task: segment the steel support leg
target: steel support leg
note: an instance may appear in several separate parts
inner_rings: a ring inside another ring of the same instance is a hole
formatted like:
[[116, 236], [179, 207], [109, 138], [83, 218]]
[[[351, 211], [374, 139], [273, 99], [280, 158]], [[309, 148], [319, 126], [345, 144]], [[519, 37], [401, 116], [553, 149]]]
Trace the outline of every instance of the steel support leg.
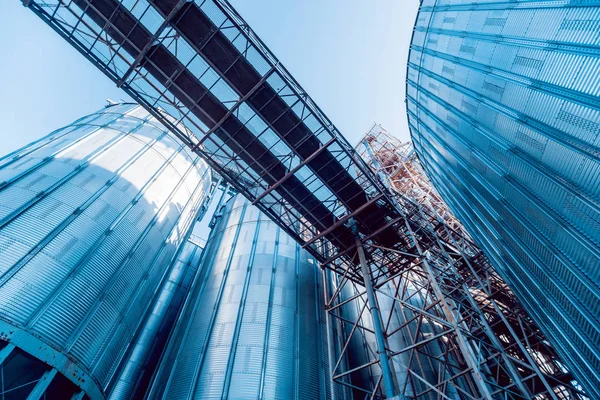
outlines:
[[[330, 379], [330, 386], [331, 400], [337, 400], [336, 383], [334, 379], [333, 379], [336, 360], [335, 351], [335, 347], [333, 335], [333, 324], [334, 322], [331, 317], [329, 310], [325, 309], [325, 317], [327, 341], [328, 358]], [[330, 273], [323, 267], [322, 272], [323, 276], [324, 304], [326, 308], [329, 297], [328, 291], [329, 285], [329, 279], [327, 275]]]
[[385, 346], [385, 339], [383, 329], [383, 325], [380, 312], [376, 300], [369, 267], [367, 263], [362, 244], [357, 236], [356, 241], [357, 251], [359, 258], [367, 296], [368, 306], [372, 319], [380, 365], [384, 387], [384, 391], [385, 397], [389, 399], [393, 398], [397, 392], [395, 386], [387, 350]]
[[38, 381], [34, 388], [30, 393], [27, 398], [27, 400], [39, 400], [45, 397], [45, 393], [48, 387], [57, 374], [57, 370], [53, 368], [53, 369], [46, 371]]

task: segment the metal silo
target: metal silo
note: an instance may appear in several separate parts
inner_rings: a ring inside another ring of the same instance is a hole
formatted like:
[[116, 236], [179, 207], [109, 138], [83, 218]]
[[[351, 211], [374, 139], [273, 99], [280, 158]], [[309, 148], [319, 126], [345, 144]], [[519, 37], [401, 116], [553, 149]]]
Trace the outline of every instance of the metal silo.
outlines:
[[174, 331], [149, 395], [151, 399], [328, 399], [329, 385], [321, 303], [320, 274], [314, 261], [290, 237], [240, 196], [230, 200], [208, 239], [200, 271]]
[[115, 400], [142, 399], [158, 363], [162, 352], [183, 304], [188, 294], [193, 280], [197, 272], [204, 245], [190, 238], [182, 247], [171, 268], [167, 279], [155, 294], [152, 308], [144, 319], [143, 323], [136, 333], [134, 341], [129, 345], [128, 354], [119, 368], [119, 373], [115, 377], [115, 385], [110, 385], [109, 400]]
[[122, 104], [109, 106], [0, 159], [0, 314], [2, 391], [19, 397], [67, 398], [74, 393], [80, 398], [86, 395], [93, 399], [103, 399], [113, 376], [126, 353], [126, 349], [150, 308], [156, 291], [169, 275], [169, 266], [184, 240], [210, 185], [210, 172], [205, 163], [192, 154], [143, 109], [133, 105]]
[[[438, 325], [420, 317], [414, 310], [423, 308], [426, 303], [414, 282], [395, 279], [382, 288], [378, 297], [378, 302], [390, 335], [386, 339], [392, 353], [397, 355], [392, 360], [398, 387], [403, 395], [410, 399], [435, 400], [439, 398], [440, 394], [430, 389], [439, 382], [452, 377], [444, 368], [444, 359], [458, 365], [459, 361], [452, 353], [446, 354], [437, 341], [431, 339], [443, 330], [442, 325]], [[454, 385], [462, 385], [467, 388], [467, 382], [456, 379], [444, 389], [444, 395], [452, 399], [462, 398]], [[417, 348], [414, 343], [431, 341], [425, 346]], [[399, 297], [408, 299], [404, 304], [393, 300]]]
[[492, 263], [573, 374], [564, 379], [567, 386], [581, 384], [592, 398], [600, 398], [600, 54], [600, 8], [598, 2], [578, 1], [563, 2], [423, 0], [416, 20], [407, 69], [407, 110], [412, 139], [421, 163], [439, 193]]
[[[394, 279], [381, 288], [377, 296], [377, 301], [384, 323], [389, 334], [385, 339], [387, 348], [395, 355], [391, 360], [395, 383], [404, 397], [410, 399], [416, 398], [425, 400], [438, 398], [438, 394], [430, 388], [438, 382], [440, 373], [449, 378], [440, 360], [447, 357], [457, 362], [452, 355], [444, 354], [437, 343], [429, 339], [439, 333], [439, 328], [422, 319], [413, 309], [421, 308], [424, 302], [419, 293], [411, 282]], [[347, 282], [341, 290], [344, 294], [342, 300], [348, 302], [342, 306], [342, 316], [346, 322], [341, 330], [343, 341], [349, 344], [346, 352], [352, 372], [346, 382], [361, 390], [354, 390], [354, 398], [364, 398], [367, 390], [372, 391], [380, 384], [381, 372], [379, 365], [375, 363], [377, 359], [377, 348], [372, 322], [365, 304], [366, 297], [363, 288]], [[445, 390], [445, 395], [452, 399], [460, 397], [457, 391], [451, 384]], [[426, 347], [417, 348], [414, 343], [432, 341]], [[393, 298], [407, 298], [403, 305]], [[338, 373], [350, 371], [347, 366]], [[457, 380], [458, 384], [466, 384]], [[354, 297], [359, 300], [351, 301]]]
[[[356, 369], [346, 377], [338, 380], [355, 387], [354, 394], [356, 398], [365, 398], [367, 389], [372, 392], [381, 376], [381, 369], [377, 363], [370, 363], [377, 357], [375, 340], [371, 318], [365, 304], [364, 296], [359, 296], [364, 290], [350, 282], [348, 282], [339, 289], [339, 277], [329, 274], [332, 285], [331, 293], [338, 289], [342, 292], [340, 314], [345, 322], [337, 321], [341, 326], [338, 330], [342, 338], [342, 345], [337, 347], [342, 348], [347, 342], [346, 365], [340, 365], [341, 372], [347, 372], [351, 369]], [[359, 326], [364, 327], [364, 329], [357, 328]], [[352, 301], [353, 297], [357, 300]]]

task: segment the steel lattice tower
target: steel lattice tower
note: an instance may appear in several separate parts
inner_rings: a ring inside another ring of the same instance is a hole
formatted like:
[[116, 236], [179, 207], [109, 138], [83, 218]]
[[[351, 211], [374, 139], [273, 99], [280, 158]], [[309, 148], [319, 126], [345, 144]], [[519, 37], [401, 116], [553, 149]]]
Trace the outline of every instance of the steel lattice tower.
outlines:
[[[350, 344], [355, 336], [377, 336], [377, 330], [362, 316], [365, 309], [381, 313], [382, 338], [395, 373], [397, 391], [408, 398], [470, 398], [476, 391], [475, 387], [494, 376], [497, 386], [482, 397], [533, 398], [546, 399], [585, 398], [543, 335], [524, 311], [510, 290], [492, 268], [488, 260], [464, 230], [429, 182], [422, 169], [410, 142], [402, 143], [377, 124], [357, 144], [357, 152], [395, 193], [399, 206], [411, 211], [406, 218], [406, 236], [413, 244], [416, 257], [402, 265], [389, 264], [388, 274], [382, 276], [370, 269], [379, 309], [369, 306], [370, 301], [365, 301], [365, 291], [356, 285], [348, 296], [342, 288], [351, 284], [344, 276], [329, 287], [334, 293], [326, 293], [331, 324], [349, 325], [350, 329], [333, 371], [334, 379], [342, 383], [349, 383], [348, 377], [361, 369], [372, 368], [372, 358], [361, 365], [348, 365]], [[357, 302], [360, 312], [353, 314], [356, 320], [349, 320], [343, 309], [351, 302]], [[360, 388], [376, 392], [381, 383], [377, 380], [374, 387]], [[394, 349], [393, 344], [399, 337], [402, 348]], [[420, 226], [416, 229], [411, 226], [416, 220]], [[469, 377], [469, 369], [479, 372]], [[364, 258], [359, 246], [358, 257]], [[382, 258], [379, 263], [390, 262]]]

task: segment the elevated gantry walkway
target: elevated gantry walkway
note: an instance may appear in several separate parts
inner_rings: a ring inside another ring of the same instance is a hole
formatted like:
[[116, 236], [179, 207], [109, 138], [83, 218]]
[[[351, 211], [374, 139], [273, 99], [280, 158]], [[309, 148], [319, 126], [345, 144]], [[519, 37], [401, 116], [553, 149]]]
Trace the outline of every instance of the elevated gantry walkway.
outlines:
[[[26, 5], [123, 89], [157, 117], [229, 182], [321, 261], [321, 265], [336, 274], [335, 284], [326, 292], [329, 310], [333, 316], [348, 302], [357, 301], [370, 311], [369, 324], [361, 324], [368, 310], [354, 321], [343, 321], [352, 324], [351, 335], [363, 328], [375, 337], [375, 358], [359, 366], [340, 361], [346, 348], [329, 341], [333, 380], [366, 392], [378, 392], [390, 399], [437, 395], [441, 398], [583, 398], [571, 383], [572, 377], [554, 363], [554, 353], [525, 315], [505, 317], [506, 302], [495, 301], [489, 283], [494, 276], [479, 250], [461, 235], [448, 233], [448, 224], [430, 209], [402, 194], [391, 192], [385, 177], [381, 178], [369, 167], [230, 5], [225, 0], [187, 1], [183, 0], [137, 1], [97, 0], [22, 0]], [[392, 308], [399, 307], [411, 316], [392, 333], [378, 308], [382, 295], [392, 299]], [[382, 377], [369, 387], [355, 387], [350, 376], [361, 368], [370, 368], [378, 363]], [[395, 357], [411, 354], [427, 357], [428, 369], [395, 362]], [[411, 340], [401, 351], [392, 351], [386, 341], [399, 332]], [[355, 296], [341, 300], [344, 286], [357, 287]], [[403, 382], [398, 379], [398, 369], [405, 370], [411, 378]], [[329, 318], [331, 324], [339, 324], [340, 318]]]

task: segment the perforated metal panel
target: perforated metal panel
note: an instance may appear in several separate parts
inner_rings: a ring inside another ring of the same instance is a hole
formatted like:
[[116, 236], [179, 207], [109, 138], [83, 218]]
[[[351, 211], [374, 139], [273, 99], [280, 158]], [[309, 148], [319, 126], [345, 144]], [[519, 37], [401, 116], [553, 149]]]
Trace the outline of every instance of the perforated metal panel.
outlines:
[[[185, 238], [210, 185], [210, 171], [204, 162], [192, 155], [154, 119], [134, 105], [113, 105], [85, 118], [1, 159], [0, 169], [4, 182], [0, 183], [0, 318], [8, 340], [56, 368], [82, 388], [93, 398], [101, 398], [132, 337], [147, 312], [157, 288], [168, 274], [172, 259]], [[60, 370], [66, 366], [52, 365], [53, 353], [66, 357], [79, 374], [73, 375]]]
[[323, 330], [320, 278], [316, 265], [306, 252], [279, 228], [241, 197], [236, 197], [229, 202], [207, 242], [200, 273], [172, 336], [149, 397], [153, 399], [256, 399], [326, 399], [328, 391]]
[[600, 397], [600, 186], [600, 29], [600, 8], [597, 2], [521, 1], [503, 3], [482, 1], [428, 0], [423, 2], [416, 23], [408, 64], [407, 95], [409, 124], [415, 147], [427, 172], [439, 191], [512, 288], [591, 396]]

